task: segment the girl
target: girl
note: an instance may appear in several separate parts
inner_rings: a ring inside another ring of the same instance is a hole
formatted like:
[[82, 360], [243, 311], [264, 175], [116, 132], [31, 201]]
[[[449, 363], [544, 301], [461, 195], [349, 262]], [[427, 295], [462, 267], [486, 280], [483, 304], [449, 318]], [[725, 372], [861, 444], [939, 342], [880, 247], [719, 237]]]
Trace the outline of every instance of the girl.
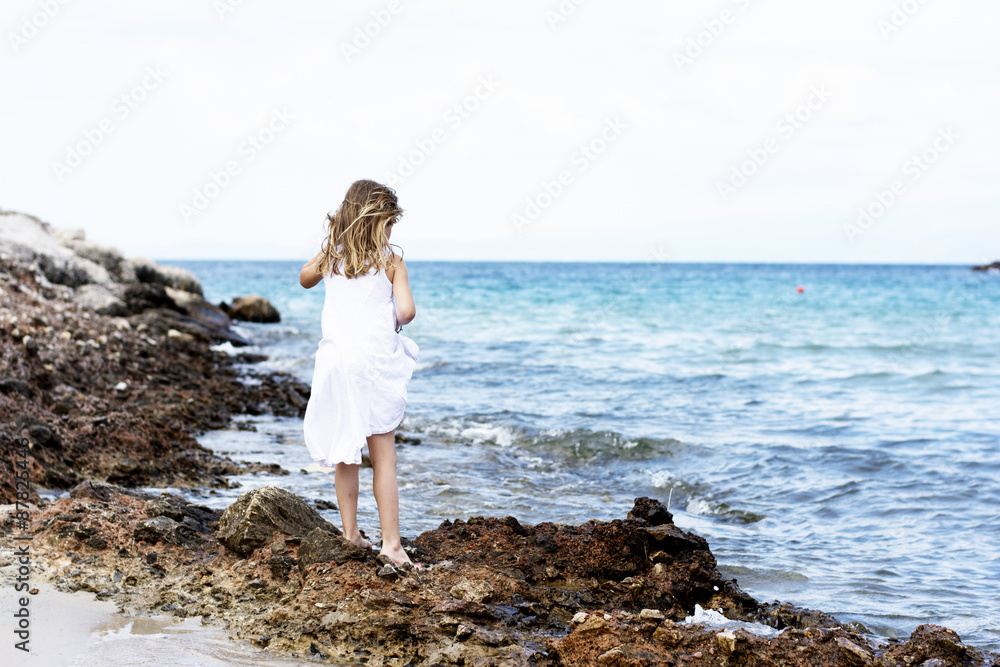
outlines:
[[391, 188], [366, 179], [351, 184], [340, 207], [328, 217], [327, 236], [319, 253], [300, 269], [300, 284], [307, 289], [325, 282], [325, 300], [322, 315], [322, 337], [317, 350], [311, 394], [304, 417], [304, 440], [313, 459], [326, 467], [336, 466], [335, 485], [345, 537], [362, 548], [373, 548], [360, 534], [356, 518], [361, 450], [367, 441], [374, 476], [373, 487], [381, 524], [382, 540], [380, 552], [399, 564], [412, 563], [400, 544], [395, 442], [395, 430], [401, 421], [407, 399], [406, 388], [416, 363], [418, 346], [398, 331], [415, 318], [415, 308], [404, 260], [390, 249], [391, 230], [403, 213]]

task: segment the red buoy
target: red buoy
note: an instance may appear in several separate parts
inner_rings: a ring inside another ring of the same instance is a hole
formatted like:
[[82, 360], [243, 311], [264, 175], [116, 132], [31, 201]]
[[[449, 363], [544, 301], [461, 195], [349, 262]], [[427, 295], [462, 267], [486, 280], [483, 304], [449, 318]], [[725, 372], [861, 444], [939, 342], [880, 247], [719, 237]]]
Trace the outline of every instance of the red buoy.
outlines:
[[804, 287], [800, 286], [797, 287], [797, 292], [801, 294], [802, 293], [804, 293]]

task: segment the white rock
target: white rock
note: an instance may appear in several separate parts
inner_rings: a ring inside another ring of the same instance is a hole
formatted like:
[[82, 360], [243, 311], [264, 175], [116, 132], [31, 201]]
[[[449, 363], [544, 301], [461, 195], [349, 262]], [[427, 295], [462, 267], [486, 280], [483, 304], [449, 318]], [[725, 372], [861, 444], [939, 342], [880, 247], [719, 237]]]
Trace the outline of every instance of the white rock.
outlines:
[[113, 282], [111, 276], [104, 267], [88, 259], [81, 257], [59, 242], [52, 234], [52, 226], [28, 214], [0, 212], [0, 257], [34, 263], [41, 274], [50, 282], [75, 287], [89, 283], [98, 283], [107, 285]]
[[115, 385], [114, 390], [117, 391], [125, 391], [128, 387], [127, 383], [123, 381], [122, 381]]
[[126, 304], [122, 299], [106, 286], [98, 284], [87, 284], [79, 287], [74, 293], [73, 301], [100, 314], [120, 317], [128, 314], [128, 309]]

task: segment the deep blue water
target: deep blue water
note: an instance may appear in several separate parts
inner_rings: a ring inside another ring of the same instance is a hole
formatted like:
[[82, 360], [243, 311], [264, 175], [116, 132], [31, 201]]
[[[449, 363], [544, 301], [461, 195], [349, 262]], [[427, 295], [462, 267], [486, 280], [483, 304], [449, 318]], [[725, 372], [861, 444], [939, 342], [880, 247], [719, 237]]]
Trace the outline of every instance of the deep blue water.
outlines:
[[[975, 647], [1000, 648], [1000, 275], [975, 273], [962, 266], [894, 266], [412, 262], [408, 264], [418, 317], [403, 331], [421, 346], [402, 429], [424, 440], [398, 449], [402, 534], [412, 537], [447, 518], [513, 514], [525, 523], [623, 518], [636, 497], [646, 495], [668, 502], [678, 525], [707, 537], [724, 573], [761, 601], [777, 599], [830, 612], [843, 622], [859, 621], [881, 636], [906, 636], [919, 623], [947, 624]], [[297, 284], [301, 262], [200, 262], [160, 260], [193, 270], [212, 302], [254, 292], [267, 296], [282, 312], [282, 324], [240, 326], [271, 358], [264, 366], [288, 371], [309, 383], [320, 333], [323, 286], [307, 291]], [[209, 433], [202, 442], [239, 458], [276, 462], [294, 473], [290, 477], [241, 477], [242, 489], [198, 499], [222, 507], [239, 491], [273, 482], [309, 497], [335, 500], [332, 477], [310, 469], [299, 420], [253, 418], [259, 430]], [[378, 539], [378, 522], [369, 469], [362, 469], [361, 528]]]

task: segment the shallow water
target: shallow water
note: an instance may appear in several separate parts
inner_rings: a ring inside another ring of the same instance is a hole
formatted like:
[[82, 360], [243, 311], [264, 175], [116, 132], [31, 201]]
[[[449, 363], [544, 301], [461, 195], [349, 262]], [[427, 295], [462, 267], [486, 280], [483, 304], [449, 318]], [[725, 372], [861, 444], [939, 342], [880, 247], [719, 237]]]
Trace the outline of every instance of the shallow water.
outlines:
[[[882, 636], [906, 636], [920, 622], [951, 626], [971, 645], [1000, 650], [1000, 444], [1000, 275], [974, 273], [963, 267], [756, 265], [442, 263], [413, 261], [409, 270], [419, 316], [404, 332], [421, 346], [402, 430], [421, 436], [422, 443], [398, 448], [402, 532], [412, 537], [447, 518], [513, 514], [525, 523], [621, 518], [643, 494], [669, 503], [677, 524], [707, 537], [724, 573], [759, 600], [777, 599], [830, 612], [843, 622], [859, 621]], [[211, 302], [255, 291], [270, 298], [282, 313], [282, 324], [240, 326], [271, 358], [261, 366], [311, 380], [323, 298], [322, 286], [306, 292], [297, 284], [299, 262], [175, 262], [199, 275]], [[272, 482], [307, 497], [335, 501], [332, 476], [310, 468], [299, 420], [255, 418], [257, 433], [234, 430], [205, 434], [203, 443], [238, 458], [279, 463], [291, 476], [238, 478], [242, 488], [214, 495], [187, 494], [194, 500], [223, 508], [241, 491]], [[359, 500], [360, 525], [372, 537], [379, 537], [376, 507], [370, 493]], [[362, 490], [371, 489], [371, 470], [362, 468]], [[325, 516], [340, 525], [336, 510]]]
[[[109, 667], [143, 666], [164, 664], [179, 667], [272, 665], [282, 667], [302, 664], [302, 660], [285, 659], [246, 643], [229, 640], [224, 629], [201, 624], [200, 617], [177, 619], [171, 616], [129, 616], [117, 613], [113, 602], [95, 600], [93, 593], [63, 593], [44, 583], [33, 583], [40, 591], [30, 598], [31, 634], [28, 654], [13, 648], [13, 642], [5, 638], [0, 649], [0, 663], [7, 667], [93, 665]], [[15, 610], [16, 596], [6, 593], [0, 600], [0, 612], [6, 620]]]

